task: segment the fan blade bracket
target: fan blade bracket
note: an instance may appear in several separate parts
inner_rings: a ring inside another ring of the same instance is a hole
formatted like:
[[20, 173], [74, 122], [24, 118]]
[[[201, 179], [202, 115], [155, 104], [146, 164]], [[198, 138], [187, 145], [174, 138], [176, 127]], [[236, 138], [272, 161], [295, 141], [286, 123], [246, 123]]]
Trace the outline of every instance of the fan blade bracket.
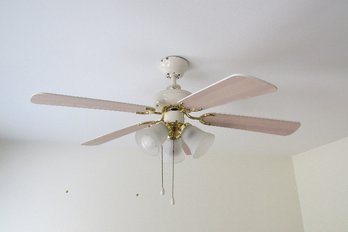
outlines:
[[191, 108], [185, 107], [185, 106], [183, 102], [181, 102], [180, 105], [184, 108], [187, 110], [185, 111], [192, 112], [199, 112], [203, 110], [205, 110], [201, 107], [202, 108]]
[[161, 112], [157, 112], [155, 108], [150, 107], [146, 107], [144, 111], [139, 111], [135, 112], [136, 114], [143, 115], [158, 114], [162, 114]]
[[212, 124], [204, 120], [205, 117], [211, 116], [215, 116], [217, 114], [213, 113], [206, 113], [198, 117], [197, 117], [190, 115], [190, 112], [192, 111], [184, 111], [184, 114], [189, 118], [193, 120], [196, 120], [205, 125], [210, 125]]
[[205, 117], [212, 117], [216, 116], [216, 113], [208, 113], [201, 115], [199, 118], [199, 122], [205, 125], [211, 125], [211, 123], [204, 120]]
[[136, 124], [139, 126], [146, 125], [150, 127], [151, 126], [157, 124], [161, 122], [160, 120], [156, 121], [149, 121], [143, 122]]

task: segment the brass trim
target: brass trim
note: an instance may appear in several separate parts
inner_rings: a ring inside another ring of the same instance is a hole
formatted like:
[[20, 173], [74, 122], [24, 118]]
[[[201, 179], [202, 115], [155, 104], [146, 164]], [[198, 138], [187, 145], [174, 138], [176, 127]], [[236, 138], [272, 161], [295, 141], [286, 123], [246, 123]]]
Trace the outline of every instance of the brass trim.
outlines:
[[147, 112], [137, 112], [137, 114], [143, 114], [141, 115], [150, 114], [156, 114], [161, 115], [160, 119], [156, 121], [149, 121], [140, 123], [137, 125], [147, 125], [150, 127], [155, 124], [162, 123], [165, 125], [168, 130], [168, 138], [173, 140], [180, 139], [185, 128], [192, 124], [181, 122], [176, 121], [174, 122], [166, 122], [164, 121], [164, 117], [166, 113], [172, 111], [176, 111], [181, 112], [189, 118], [189, 119], [196, 120], [205, 125], [210, 125], [212, 124], [204, 120], [205, 117], [211, 116], [215, 116], [217, 114], [213, 113], [206, 113], [198, 117], [193, 116], [189, 113], [193, 112], [197, 112], [203, 109], [188, 109], [184, 107], [183, 103], [181, 103], [177, 105], [170, 105], [164, 106], [162, 112], [157, 112], [152, 108], [146, 108]]
[[156, 124], [160, 123], [162, 121], [145, 121], [147, 122], [143, 122], [136, 124], [139, 126], [144, 125], [148, 125], [149, 127]]
[[189, 112], [188, 113], [201, 111], [204, 109], [202, 108], [193, 108], [189, 109], [185, 107], [183, 102], [181, 102], [180, 104], [179, 102], [179, 106], [184, 109], [185, 109], [185, 112]]
[[191, 124], [187, 123], [183, 123], [179, 122], [175, 121], [177, 122], [165, 122], [165, 126], [167, 127], [168, 131], [168, 138], [172, 140], [175, 140], [180, 139], [185, 128]]
[[156, 109], [151, 107], [146, 107], [145, 110], [146, 111], [136, 112], [136, 114], [144, 115], [155, 114], [163, 114], [160, 112], [156, 112]]
[[191, 115], [187, 112], [184, 112], [185, 115], [189, 118], [193, 120], [200, 120], [200, 117], [196, 117]]
[[189, 119], [196, 120], [205, 125], [211, 125], [211, 123], [205, 121], [204, 118], [208, 116], [214, 116], [217, 114], [213, 113], [206, 113], [198, 117], [193, 116], [189, 113], [194, 112], [196, 112], [201, 110], [203, 109], [188, 109], [184, 107], [183, 103], [181, 103], [177, 105], [172, 105], [164, 106], [162, 112], [162, 116], [161, 120], [163, 120], [164, 115], [166, 112], [173, 111], [173, 110], [178, 111], [184, 113]]
[[208, 113], [201, 115], [199, 118], [199, 122], [200, 122], [205, 125], [211, 125], [211, 123], [205, 121], [204, 118], [210, 116], [214, 116], [217, 114], [213, 113]]

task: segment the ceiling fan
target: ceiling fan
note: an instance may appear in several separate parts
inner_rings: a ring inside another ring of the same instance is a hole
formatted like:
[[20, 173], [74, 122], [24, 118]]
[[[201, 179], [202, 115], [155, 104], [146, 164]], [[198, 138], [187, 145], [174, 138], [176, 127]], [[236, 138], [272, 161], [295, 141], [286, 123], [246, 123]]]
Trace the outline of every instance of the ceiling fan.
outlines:
[[169, 56], [161, 60], [161, 69], [165, 73], [166, 77], [171, 79], [172, 83], [167, 89], [158, 93], [155, 107], [146, 106], [142, 105], [95, 99], [48, 93], [39, 93], [32, 96], [31, 101], [38, 104], [64, 106], [127, 112], [146, 115], [155, 114], [162, 116], [159, 120], [140, 123], [111, 133], [83, 143], [82, 145], [99, 145], [128, 134], [159, 123], [165, 123], [169, 133], [169, 139], [180, 139], [183, 130], [189, 125], [183, 122], [185, 117], [196, 120], [205, 125], [245, 130], [285, 136], [294, 132], [300, 127], [300, 123], [298, 122], [243, 116], [227, 114], [211, 113], [205, 113], [198, 117], [193, 117], [190, 113], [204, 110], [234, 101], [258, 96], [274, 92], [278, 89], [276, 86], [259, 79], [245, 75], [237, 74], [232, 75], [200, 90], [192, 94], [186, 90], [182, 90], [180, 86], [176, 84], [176, 80], [182, 77], [184, 73], [188, 68], [189, 64], [187, 60], [181, 57], [175, 56]]
[[[231, 102], [275, 92], [277, 87], [265, 81], [249, 76], [238, 74], [234, 74], [194, 93], [181, 89], [176, 80], [181, 78], [190, 65], [187, 60], [178, 56], [168, 56], [161, 60], [161, 69], [167, 78], [171, 79], [171, 85], [164, 90], [157, 93], [154, 107], [142, 105], [103, 100], [48, 93], [39, 93], [32, 96], [31, 101], [37, 104], [52, 105], [127, 112], [147, 115], [154, 114], [159, 115], [159, 120], [142, 122], [88, 141], [81, 145], [99, 145], [136, 131], [135, 138], [137, 143], [143, 151], [151, 155], [161, 154], [161, 163], [171, 161], [173, 164], [185, 160], [185, 155], [192, 155], [195, 159], [201, 156], [207, 151], [214, 141], [214, 135], [203, 131], [184, 121], [188, 119], [199, 122], [205, 125], [237, 129], [285, 136], [293, 133], [300, 127], [301, 123], [297, 122], [217, 113], [205, 113], [197, 117], [191, 114]], [[162, 192], [164, 195], [163, 180], [163, 165], [162, 168]], [[172, 187], [172, 202], [174, 205], [173, 191]]]

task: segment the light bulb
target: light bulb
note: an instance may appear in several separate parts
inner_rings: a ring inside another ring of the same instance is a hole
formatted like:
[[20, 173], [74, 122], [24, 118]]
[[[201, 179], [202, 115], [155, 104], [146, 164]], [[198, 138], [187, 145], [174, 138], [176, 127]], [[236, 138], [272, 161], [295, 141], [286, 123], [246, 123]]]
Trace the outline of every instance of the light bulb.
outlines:
[[166, 139], [168, 135], [168, 131], [166, 127], [162, 123], [158, 123], [149, 127], [136, 132], [135, 135], [135, 139], [139, 147], [146, 153], [154, 156], [159, 154], [161, 146], [164, 142]]
[[[181, 142], [181, 140], [180, 139], [174, 140], [168, 139], [164, 142], [163, 147], [163, 161], [166, 163], [171, 163], [173, 160], [173, 144], [174, 146], [174, 163], [178, 163], [184, 161], [185, 157], [185, 155], [182, 149]], [[174, 141], [174, 145], [173, 143]]]
[[190, 125], [184, 129], [182, 136], [183, 141], [185, 142], [190, 149], [194, 158], [198, 158], [205, 154], [209, 149], [213, 143], [214, 141], [215, 136], [213, 134], [205, 132], [194, 126]]

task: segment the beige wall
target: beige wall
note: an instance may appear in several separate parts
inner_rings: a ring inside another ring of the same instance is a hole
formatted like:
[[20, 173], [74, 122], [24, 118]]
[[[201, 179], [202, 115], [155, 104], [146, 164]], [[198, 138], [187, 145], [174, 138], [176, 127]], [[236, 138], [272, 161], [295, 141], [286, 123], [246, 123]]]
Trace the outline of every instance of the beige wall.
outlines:
[[206, 231], [275, 232], [299, 232], [303, 231], [291, 158], [278, 156], [247, 157], [230, 154], [210, 154], [198, 160], [188, 159], [176, 166], [176, 204], [173, 208], [170, 204], [169, 169], [166, 165], [165, 176], [165, 184], [167, 194], [163, 197], [159, 195], [160, 187], [160, 171], [159, 160], [142, 154], [139, 150], [129, 151], [118, 151], [115, 145], [98, 147], [98, 148], [62, 145], [26, 144], [2, 144], [0, 148], [0, 231], [13, 232], [68, 231], [96, 232], [121, 231], [134, 232], [179, 231], [202, 232]]
[[348, 137], [341, 140], [300, 154], [293, 157], [296, 178], [301, 206], [305, 232], [348, 232]]

